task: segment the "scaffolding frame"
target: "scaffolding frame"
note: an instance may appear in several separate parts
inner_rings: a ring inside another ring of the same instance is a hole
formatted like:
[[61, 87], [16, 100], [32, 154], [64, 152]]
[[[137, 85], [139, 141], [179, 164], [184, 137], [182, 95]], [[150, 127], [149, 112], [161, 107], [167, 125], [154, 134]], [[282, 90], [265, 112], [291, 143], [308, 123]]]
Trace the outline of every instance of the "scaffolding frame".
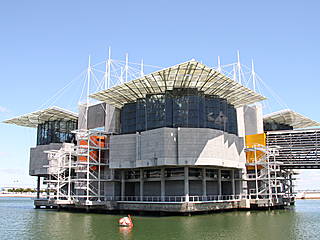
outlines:
[[[44, 182], [47, 186], [48, 200], [63, 204], [83, 203], [86, 205], [90, 205], [99, 203], [105, 201], [104, 188], [104, 182], [107, 181], [104, 171], [109, 164], [108, 159], [109, 143], [107, 143], [108, 136], [107, 132], [91, 130], [74, 130], [78, 144], [64, 143], [61, 149], [46, 151], [49, 163], [47, 167], [49, 177]], [[87, 144], [79, 144], [84, 142]], [[100, 141], [93, 141], [96, 139]]]
[[[105, 174], [104, 170], [109, 164], [107, 156], [107, 152], [109, 149], [108, 143], [106, 141], [107, 137], [107, 133], [102, 131], [88, 130], [77, 130], [75, 131], [78, 144], [77, 144], [76, 148], [77, 162], [75, 170], [76, 176], [74, 182], [75, 182], [76, 198], [80, 201], [85, 201], [87, 205], [91, 204], [95, 201], [100, 202], [105, 200], [103, 184], [106, 180], [104, 176]], [[94, 141], [94, 137], [98, 137], [99, 141], [98, 143]], [[87, 159], [86, 161], [81, 161], [79, 157], [83, 157]], [[104, 137], [105, 141], [104, 143], [100, 140]], [[81, 145], [80, 142], [86, 142], [86, 144]]]
[[45, 151], [48, 155], [48, 166], [47, 164], [49, 178], [43, 181], [47, 186], [47, 194], [49, 200], [56, 200], [60, 202], [70, 203], [74, 203], [74, 193], [72, 185], [73, 181], [73, 173], [72, 169], [75, 167], [76, 163], [75, 147], [73, 143], [64, 143], [61, 149], [57, 150], [53, 150]]
[[[254, 188], [248, 188], [248, 194], [251, 199], [265, 199], [269, 201], [269, 205], [272, 206], [277, 204], [280, 202], [286, 202], [293, 198], [292, 185], [292, 171], [282, 168], [283, 163], [277, 160], [276, 158], [279, 154], [279, 148], [273, 147], [273, 148], [264, 146], [259, 144], [255, 144], [250, 148], [245, 149], [246, 152], [254, 152], [254, 161], [246, 163], [247, 168], [249, 167], [254, 168], [254, 173], [247, 173], [247, 182], [254, 182]], [[259, 158], [257, 153], [258, 151], [263, 153]]]

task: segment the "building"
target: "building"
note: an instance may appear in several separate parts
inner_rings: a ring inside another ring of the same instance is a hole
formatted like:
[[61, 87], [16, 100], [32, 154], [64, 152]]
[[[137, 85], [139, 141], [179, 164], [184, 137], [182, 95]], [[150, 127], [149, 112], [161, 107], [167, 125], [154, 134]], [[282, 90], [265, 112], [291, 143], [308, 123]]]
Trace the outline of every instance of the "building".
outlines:
[[272, 141], [273, 132], [279, 130], [292, 131], [296, 127], [301, 128], [320, 125], [318, 123], [293, 112], [277, 113], [263, 117], [262, 109], [258, 102], [264, 100], [263, 96], [247, 88], [216, 70], [197, 61], [192, 60], [145, 75], [133, 80], [93, 94], [89, 97], [101, 101], [96, 104], [80, 104], [78, 114], [56, 107], [52, 107], [4, 121], [7, 123], [37, 128], [37, 146], [30, 149], [30, 175], [38, 177], [39, 189], [41, 177], [47, 186], [47, 198], [35, 200], [35, 207], [81, 208], [86, 209], [171, 212], [189, 212], [258, 207], [284, 207], [293, 202], [293, 171], [287, 168], [278, 156], [280, 149]]

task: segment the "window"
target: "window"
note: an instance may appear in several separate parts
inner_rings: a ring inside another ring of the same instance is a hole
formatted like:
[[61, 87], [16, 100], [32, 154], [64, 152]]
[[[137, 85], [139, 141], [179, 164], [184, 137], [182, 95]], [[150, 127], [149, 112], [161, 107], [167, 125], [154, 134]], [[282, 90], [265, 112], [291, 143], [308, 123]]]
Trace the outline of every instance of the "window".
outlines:
[[44, 145], [52, 143], [75, 142], [75, 136], [71, 131], [77, 129], [77, 121], [74, 121], [57, 120], [53, 121], [47, 121], [43, 123], [38, 125], [37, 134], [37, 145]]
[[226, 100], [217, 97], [213, 95], [204, 95], [203, 92], [190, 88], [183, 88], [179, 89], [175, 89], [159, 94], [148, 94], [145, 99], [139, 99], [134, 103], [128, 103], [124, 105], [121, 111], [121, 133], [133, 133], [163, 127], [179, 127], [202, 128], [209, 128], [216, 129], [235, 134], [237, 134], [237, 118], [236, 111], [233, 105], [228, 104]]

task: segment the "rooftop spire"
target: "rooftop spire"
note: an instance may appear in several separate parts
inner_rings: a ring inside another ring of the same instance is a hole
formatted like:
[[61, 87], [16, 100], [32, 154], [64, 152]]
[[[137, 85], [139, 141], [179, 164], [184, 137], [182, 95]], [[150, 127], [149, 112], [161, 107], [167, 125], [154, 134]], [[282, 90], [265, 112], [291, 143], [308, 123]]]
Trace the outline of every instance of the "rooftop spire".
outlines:
[[240, 54], [238, 49], [237, 54], [237, 66], [238, 76], [238, 80], [239, 84], [242, 84], [241, 77], [241, 69], [240, 58]]
[[254, 63], [252, 58], [252, 68], [251, 66], [252, 75], [253, 89], [255, 92], [256, 90], [256, 80], [255, 76]]
[[220, 60], [220, 56], [218, 56], [218, 62], [217, 71], [220, 72], [221, 72], [221, 67]]
[[141, 77], [145, 76], [144, 75], [144, 71], [143, 58], [141, 61], [141, 64], [140, 68], [141, 66], [140, 73]]
[[110, 87], [110, 83], [111, 79], [110, 81], [111, 69], [111, 47], [109, 47], [108, 52], [108, 58], [106, 62], [106, 66], [105, 79], [105, 89], [108, 89]]

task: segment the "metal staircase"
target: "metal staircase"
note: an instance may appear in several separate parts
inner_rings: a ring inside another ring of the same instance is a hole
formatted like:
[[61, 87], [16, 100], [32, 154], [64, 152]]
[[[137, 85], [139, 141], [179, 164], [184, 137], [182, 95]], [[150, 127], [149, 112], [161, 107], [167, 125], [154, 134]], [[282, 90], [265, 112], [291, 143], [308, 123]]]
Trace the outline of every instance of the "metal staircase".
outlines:
[[49, 178], [45, 182], [47, 185], [48, 199], [53, 201], [80, 202], [90, 205], [95, 202], [104, 200], [104, 182], [108, 180], [105, 179], [106, 174], [104, 172], [108, 163], [107, 151], [109, 150], [106, 141], [107, 137], [106, 133], [100, 131], [84, 130], [77, 130], [75, 132], [78, 144], [77, 145], [64, 143], [61, 149], [47, 151], [49, 164], [47, 165]]
[[72, 183], [73, 173], [72, 168], [74, 168], [76, 159], [75, 157], [74, 144], [70, 143], [64, 143], [61, 149], [55, 150], [45, 151], [48, 155], [48, 164], [47, 168], [48, 168], [49, 179], [48, 179], [43, 182], [47, 184], [47, 192], [49, 192], [49, 200], [66, 200], [71, 201], [73, 197], [72, 187]]
[[272, 204], [289, 197], [289, 190], [287, 186], [288, 184], [287, 178], [289, 173], [288, 171], [281, 168], [282, 162], [276, 161], [276, 157], [279, 153], [278, 148], [275, 147], [271, 148], [257, 144], [252, 147], [244, 149], [247, 152], [254, 152], [254, 161], [246, 163], [246, 165], [252, 173], [248, 173], [248, 177], [247, 181], [251, 183], [251, 187], [248, 191], [251, 199], [264, 199], [268, 200]]

